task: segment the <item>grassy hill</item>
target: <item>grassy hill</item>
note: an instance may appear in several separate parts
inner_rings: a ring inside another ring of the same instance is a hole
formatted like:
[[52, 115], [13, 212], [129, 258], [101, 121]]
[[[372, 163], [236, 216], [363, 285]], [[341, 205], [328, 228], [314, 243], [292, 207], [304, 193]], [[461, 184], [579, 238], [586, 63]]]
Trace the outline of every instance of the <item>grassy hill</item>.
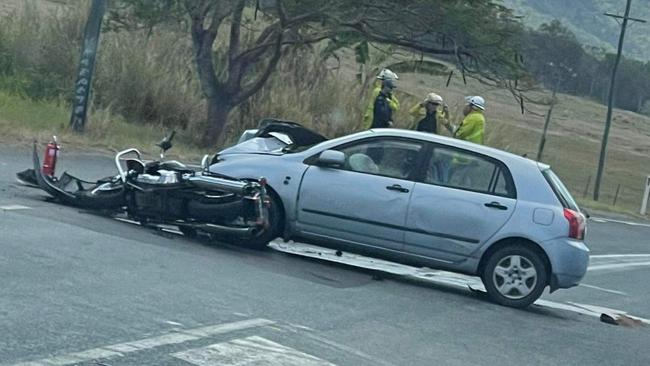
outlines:
[[[502, 0], [505, 5], [515, 10], [516, 14], [523, 16], [524, 23], [531, 27], [536, 28], [541, 24], [557, 19], [574, 32], [580, 41], [591, 46], [601, 47], [610, 52], [614, 52], [617, 45], [620, 28], [619, 24], [613, 19], [602, 15], [606, 12], [623, 15], [625, 8], [625, 1], [619, 0]], [[624, 51], [630, 57], [646, 61], [650, 59], [650, 24], [636, 23], [628, 28]], [[630, 13], [632, 17], [641, 18], [650, 21], [650, 0], [633, 0]]]
[[[272, 116], [299, 121], [331, 137], [359, 129], [362, 112], [365, 108], [367, 91], [356, 82], [355, 74], [358, 68], [350, 51], [324, 72], [324, 76], [316, 80], [304, 76], [320, 75], [321, 69], [314, 69], [306, 59], [295, 57], [282, 64], [276, 74], [258, 95], [247, 105], [248, 114], [238, 114], [229, 127], [231, 142], [245, 128], [252, 127], [261, 117]], [[35, 102], [15, 95], [6, 90], [0, 90], [0, 143], [29, 144], [34, 137], [43, 142], [55, 133], [60, 137], [66, 149], [83, 146], [107, 151], [133, 146], [147, 148], [160, 138], [167, 127], [164, 123], [144, 123], [136, 118], [121, 117], [119, 95], [115, 95], [106, 109], [91, 109], [87, 132], [81, 136], [66, 131], [70, 108], [63, 100]], [[459, 76], [454, 77], [447, 88], [446, 77], [418, 74], [400, 74], [398, 95], [403, 107], [396, 117], [398, 127], [406, 127], [411, 123], [407, 110], [431, 91], [441, 94], [450, 106], [454, 117], [459, 120], [464, 95], [483, 95], [487, 101], [487, 145], [535, 159], [547, 106], [526, 105], [530, 111], [522, 115], [519, 104], [507, 91], [489, 87], [470, 80], [465, 85]], [[552, 165], [577, 198], [588, 204], [592, 192], [606, 110], [602, 104], [567, 95], [559, 95], [559, 104], [554, 111], [543, 161]], [[638, 212], [645, 178], [650, 172], [650, 118], [616, 109], [611, 133], [607, 166], [601, 193], [601, 204], [611, 205], [618, 190], [617, 208]], [[146, 79], [162, 68], [160, 62], [172, 59], [166, 52], [162, 61], [150, 51], [170, 51], [170, 55], [177, 56], [185, 38], [172, 43], [162, 35], [150, 42], [151, 49], [143, 49], [138, 42], [131, 44], [125, 40], [104, 35], [95, 87], [99, 89], [111, 86], [106, 82], [139, 81], [121, 90], [125, 92], [144, 89], [152, 84], [162, 91], [172, 89], [169, 101], [178, 101], [182, 95], [188, 98], [188, 104], [182, 99], [180, 105], [196, 104], [196, 118], [192, 119], [193, 124], [205, 113], [198, 96], [173, 87], [168, 78]], [[202, 153], [213, 153], [220, 148], [198, 149], [192, 139], [191, 124], [179, 131], [178, 143], [174, 149], [182, 158], [196, 161]], [[48, 13], [56, 8], [50, 1], [29, 1]], [[0, 19], [4, 10], [22, 2], [18, 0], [0, 0]], [[123, 73], [134, 67], [140, 79], [126, 78]], [[166, 103], [166, 107], [177, 113], [179, 104]], [[550, 97], [548, 92], [540, 92], [532, 98]], [[164, 100], [165, 94], [153, 94], [156, 101]], [[30, 41], [36, 44], [42, 32]], [[54, 58], [48, 53], [48, 63]], [[164, 48], [171, 43], [174, 48]], [[52, 40], [55, 44], [61, 36]]]

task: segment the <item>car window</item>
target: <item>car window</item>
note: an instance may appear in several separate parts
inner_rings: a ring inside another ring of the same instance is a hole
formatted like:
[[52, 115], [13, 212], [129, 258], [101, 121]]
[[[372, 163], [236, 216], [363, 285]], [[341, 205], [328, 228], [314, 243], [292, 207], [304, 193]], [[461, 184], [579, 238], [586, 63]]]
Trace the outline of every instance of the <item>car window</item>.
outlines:
[[343, 169], [363, 173], [379, 175], [402, 179], [408, 179], [415, 171], [419, 154], [423, 147], [422, 143], [400, 139], [393, 139], [381, 138], [379, 139], [373, 139], [346, 145], [335, 149], [345, 154], [345, 164]]
[[515, 191], [511, 176], [503, 164], [485, 156], [450, 147], [434, 146], [430, 158], [425, 165], [423, 180], [426, 183], [473, 191], [508, 197], [515, 197]]
[[542, 173], [560, 201], [562, 202], [563, 207], [571, 209], [575, 211], [580, 211], [579, 207], [572, 196], [569, 191], [556, 174], [550, 169], [544, 169]]

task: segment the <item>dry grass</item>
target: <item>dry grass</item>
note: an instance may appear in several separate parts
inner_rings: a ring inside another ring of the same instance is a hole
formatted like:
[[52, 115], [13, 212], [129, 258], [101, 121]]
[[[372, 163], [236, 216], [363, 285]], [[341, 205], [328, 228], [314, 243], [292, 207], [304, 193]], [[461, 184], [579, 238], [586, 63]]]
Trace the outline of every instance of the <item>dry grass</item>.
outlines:
[[[194, 159], [201, 154], [190, 142], [200, 134], [205, 125], [203, 105], [195, 78], [187, 37], [173, 32], [160, 32], [148, 37], [142, 34], [104, 34], [98, 65], [94, 104], [86, 136], [79, 136], [66, 131], [69, 109], [63, 99], [35, 102], [0, 93], [0, 131], [3, 141], [30, 141], [35, 136], [44, 141], [52, 132], [61, 135], [65, 143], [109, 150], [130, 146], [147, 147], [160, 138], [166, 129], [175, 128], [183, 130], [175, 153]], [[233, 142], [244, 129], [254, 127], [259, 119], [269, 116], [298, 121], [331, 137], [355, 131], [360, 127], [361, 115], [367, 104], [367, 90], [355, 81], [357, 66], [350, 54], [343, 53], [340, 64], [321, 62], [318, 48], [286, 55], [277, 72], [262, 90], [233, 113], [227, 131], [227, 142]], [[426, 75], [401, 74], [397, 94], [403, 107], [396, 115], [397, 126], [404, 127], [410, 123], [407, 109], [432, 90], [441, 94], [449, 104], [457, 122], [465, 95], [483, 95], [487, 101], [487, 144], [518, 154], [535, 157], [547, 107], [528, 105], [534, 113], [521, 114], [519, 105], [507, 91], [493, 89], [470, 80], [466, 86], [457, 75], [446, 88], [446, 77]], [[566, 95], [561, 95], [554, 112], [543, 161], [552, 165], [576, 196], [589, 206], [592, 190], [606, 110], [601, 104]], [[81, 7], [73, 12], [58, 12], [46, 0], [29, 2], [44, 10], [25, 19], [16, 16], [11, 21], [26, 47], [17, 50], [22, 62], [32, 63], [35, 71], [45, 64], [54, 71], [46, 87], [67, 90], [72, 81], [80, 45], [71, 40], [79, 39], [85, 9]], [[648, 158], [650, 151], [650, 118], [617, 109], [614, 115], [607, 165], [599, 206], [612, 203], [616, 189], [620, 185], [617, 210], [638, 211], [645, 176], [650, 173]], [[0, 1], [0, 13], [13, 9], [18, 1]], [[38, 19], [38, 27], [27, 26], [35, 22], [24, 20]], [[217, 48], [217, 58], [222, 57], [221, 48]], [[549, 94], [537, 93], [536, 97]]]
[[[81, 136], [67, 129], [71, 109], [64, 103], [30, 100], [0, 92], [0, 143], [27, 146], [35, 140], [43, 143], [49, 141], [52, 135], [56, 135], [66, 150], [79, 151], [95, 151], [113, 153], [128, 147], [136, 147], [146, 155], [152, 157], [159, 152], [154, 144], [170, 131], [162, 126], [148, 125], [141, 125], [130, 123], [116, 116], [108, 110], [92, 110], [89, 116], [89, 124], [94, 127]], [[214, 152], [197, 149], [190, 136], [179, 133], [175, 139], [175, 146], [170, 152], [169, 157], [198, 162], [202, 154]]]

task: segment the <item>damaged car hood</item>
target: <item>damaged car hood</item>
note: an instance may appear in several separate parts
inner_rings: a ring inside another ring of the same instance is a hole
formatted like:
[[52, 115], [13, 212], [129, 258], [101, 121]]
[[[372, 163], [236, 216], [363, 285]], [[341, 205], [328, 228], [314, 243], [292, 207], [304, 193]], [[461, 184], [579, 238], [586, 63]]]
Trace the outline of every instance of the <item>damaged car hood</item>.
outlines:
[[260, 122], [258, 129], [250, 130], [246, 130], [240, 138], [238, 144], [223, 150], [218, 155], [235, 154], [268, 154], [281, 155], [296, 148], [313, 146], [328, 139], [316, 132], [306, 128], [299, 124], [294, 122], [272, 119], [265, 119]]

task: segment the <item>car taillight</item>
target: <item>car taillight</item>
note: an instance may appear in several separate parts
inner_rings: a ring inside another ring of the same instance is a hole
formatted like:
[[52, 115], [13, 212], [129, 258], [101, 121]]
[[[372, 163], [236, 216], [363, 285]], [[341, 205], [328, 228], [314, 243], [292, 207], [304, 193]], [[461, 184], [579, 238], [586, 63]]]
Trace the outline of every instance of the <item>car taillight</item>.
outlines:
[[564, 215], [567, 220], [569, 224], [569, 232], [568, 237], [579, 240], [583, 240], [585, 232], [586, 225], [586, 221], [585, 216], [581, 213], [564, 207]]

